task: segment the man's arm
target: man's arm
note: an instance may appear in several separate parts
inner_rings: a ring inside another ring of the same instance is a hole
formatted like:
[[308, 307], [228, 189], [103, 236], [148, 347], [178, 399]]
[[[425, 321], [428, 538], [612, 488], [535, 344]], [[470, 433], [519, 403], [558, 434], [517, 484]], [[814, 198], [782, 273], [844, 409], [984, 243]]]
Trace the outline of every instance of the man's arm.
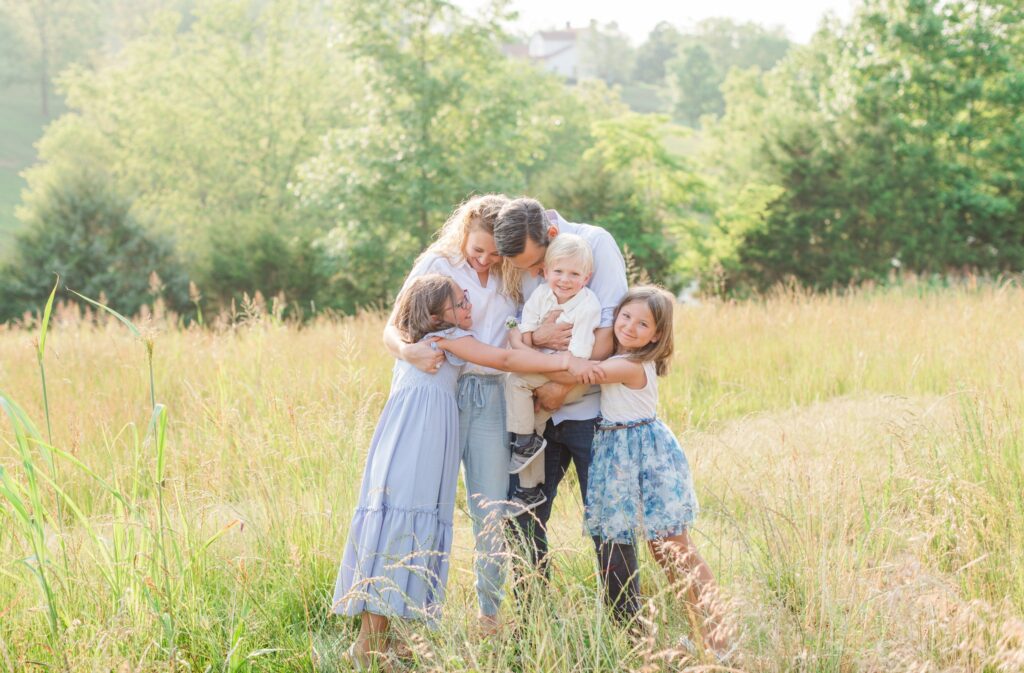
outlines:
[[[554, 372], [546, 374], [550, 382], [535, 389], [534, 394], [541, 407], [548, 411], [555, 411], [563, 406], [565, 398], [576, 383], [576, 379], [565, 372]], [[595, 332], [595, 344], [591, 355], [591, 360], [606, 360], [613, 352], [612, 328], [598, 328]]]
[[571, 339], [573, 327], [572, 323], [562, 323], [556, 322], [563, 310], [556, 309], [549, 312], [533, 332], [533, 346], [556, 350], [567, 350]]
[[605, 360], [613, 354], [614, 345], [613, 338], [613, 327], [603, 327], [595, 330], [595, 341], [590, 360]]

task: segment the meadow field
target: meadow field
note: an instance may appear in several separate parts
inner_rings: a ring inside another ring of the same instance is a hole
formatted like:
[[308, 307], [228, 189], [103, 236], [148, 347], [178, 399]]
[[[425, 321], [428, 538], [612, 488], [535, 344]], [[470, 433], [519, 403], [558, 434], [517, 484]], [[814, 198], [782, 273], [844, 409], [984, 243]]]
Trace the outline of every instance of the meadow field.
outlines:
[[[237, 321], [182, 328], [165, 316], [138, 317], [139, 337], [111, 316], [87, 319], [74, 306], [55, 309], [44, 347], [46, 404], [38, 364], [40, 325], [0, 328], [0, 634], [0, 671], [344, 671], [340, 656], [355, 629], [351, 620], [328, 617], [330, 599], [368, 444], [389, 386], [391, 361], [381, 344], [382, 315], [370, 314], [291, 325], [253, 303]], [[819, 671], [1024, 671], [1024, 290], [1018, 284], [966, 284], [936, 291], [921, 284], [827, 296], [783, 292], [755, 301], [678, 307], [675, 366], [661, 385], [661, 415], [680, 436], [693, 467], [703, 510], [694, 535], [721, 584], [738, 653], [730, 667], [750, 672]], [[637, 641], [619, 630], [602, 609], [591, 543], [581, 534], [581, 500], [572, 474], [562, 487], [551, 529], [555, 551], [550, 584], [522, 576], [521, 601], [505, 600], [502, 633], [484, 638], [474, 628], [472, 538], [461, 491], [448, 606], [438, 629], [403, 628], [417, 655], [409, 671], [608, 671], [715, 670], [713, 661], [675, 656], [678, 637], [691, 631], [690, 620], [648, 555], [642, 561], [648, 635]]]

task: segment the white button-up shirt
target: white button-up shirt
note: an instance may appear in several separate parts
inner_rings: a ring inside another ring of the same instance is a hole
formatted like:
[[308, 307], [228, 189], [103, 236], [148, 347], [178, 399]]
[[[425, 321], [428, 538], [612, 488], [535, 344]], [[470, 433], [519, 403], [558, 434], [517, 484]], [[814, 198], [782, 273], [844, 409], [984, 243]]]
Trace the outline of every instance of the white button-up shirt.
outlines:
[[537, 288], [531, 295], [524, 306], [521, 322], [519, 328], [522, 333], [534, 332], [548, 313], [556, 309], [563, 310], [555, 322], [572, 324], [573, 328], [568, 351], [577, 357], [587, 359], [591, 356], [595, 341], [594, 330], [600, 325], [602, 310], [601, 305], [594, 292], [584, 286], [575, 296], [560, 305], [550, 286], [545, 283]]
[[[508, 346], [508, 329], [506, 325], [507, 318], [516, 314], [516, 304], [501, 292], [501, 281], [497, 268], [490, 271], [486, 285], [481, 284], [477, 273], [465, 259], [454, 264], [446, 257], [432, 253], [424, 256], [413, 268], [402, 286], [403, 292], [413, 279], [429, 273], [439, 273], [453, 278], [458, 285], [469, 292], [472, 309], [473, 323], [470, 331], [478, 341], [493, 346], [502, 348]], [[466, 363], [462, 373], [499, 374], [504, 372], [472, 363]]]

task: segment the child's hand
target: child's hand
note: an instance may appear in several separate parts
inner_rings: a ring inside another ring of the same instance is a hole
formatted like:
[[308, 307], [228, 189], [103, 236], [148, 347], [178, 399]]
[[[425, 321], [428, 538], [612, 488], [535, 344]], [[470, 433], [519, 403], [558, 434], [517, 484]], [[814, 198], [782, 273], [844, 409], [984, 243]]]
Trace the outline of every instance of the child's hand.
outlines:
[[571, 357], [567, 371], [576, 378], [577, 382], [581, 384], [591, 384], [598, 383], [604, 379], [604, 373], [600, 368], [599, 363], [575, 357]]
[[591, 367], [584, 380], [579, 382], [594, 385], [598, 385], [605, 382], [607, 375], [601, 365], [601, 361], [590, 361]]

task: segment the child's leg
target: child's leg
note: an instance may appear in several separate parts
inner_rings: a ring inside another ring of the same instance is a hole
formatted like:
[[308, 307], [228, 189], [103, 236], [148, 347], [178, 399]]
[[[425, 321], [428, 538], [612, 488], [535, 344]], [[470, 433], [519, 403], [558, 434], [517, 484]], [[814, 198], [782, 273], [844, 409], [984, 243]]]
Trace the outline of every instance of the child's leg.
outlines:
[[[529, 435], [535, 431], [535, 423], [533, 391], [550, 380], [540, 374], [524, 374], [510, 373], [506, 379], [506, 390], [507, 428], [509, 432], [521, 435]], [[544, 434], [542, 430], [539, 434]]]
[[386, 651], [388, 645], [389, 619], [381, 615], [364, 611], [361, 616], [360, 630], [350, 652], [364, 662], [375, 653], [380, 653]]
[[721, 605], [718, 600], [716, 585], [712, 571], [699, 553], [687, 531], [678, 535], [651, 541], [650, 547], [658, 563], [662, 566], [673, 585], [681, 585], [686, 587], [690, 604], [707, 613], [707, 620], [699, 626], [706, 645], [718, 653], [726, 649], [728, 643], [721, 627]]
[[[531, 463], [519, 473], [519, 485], [523, 488], [530, 488], [544, 483], [544, 465], [542, 455], [544, 450], [540, 450], [538, 459]], [[534, 432], [540, 436], [544, 435], [547, 423], [553, 413], [541, 408], [536, 411], [534, 416], [535, 422]], [[574, 387], [565, 398], [564, 404], [568, 404], [579, 400], [590, 387], [582, 384]], [[547, 383], [546, 377], [538, 376], [544, 378]]]
[[[534, 432], [538, 435], [543, 436], [546, 428], [547, 422], [554, 413], [546, 410], [541, 407], [536, 410], [534, 414]], [[567, 405], [578, 401], [589, 390], [590, 386], [585, 384], [580, 384], [573, 387], [566, 396], [562, 404]], [[545, 383], [549, 381], [544, 376], [538, 375], [543, 378]], [[534, 386], [530, 391], [535, 390], [538, 386]]]

